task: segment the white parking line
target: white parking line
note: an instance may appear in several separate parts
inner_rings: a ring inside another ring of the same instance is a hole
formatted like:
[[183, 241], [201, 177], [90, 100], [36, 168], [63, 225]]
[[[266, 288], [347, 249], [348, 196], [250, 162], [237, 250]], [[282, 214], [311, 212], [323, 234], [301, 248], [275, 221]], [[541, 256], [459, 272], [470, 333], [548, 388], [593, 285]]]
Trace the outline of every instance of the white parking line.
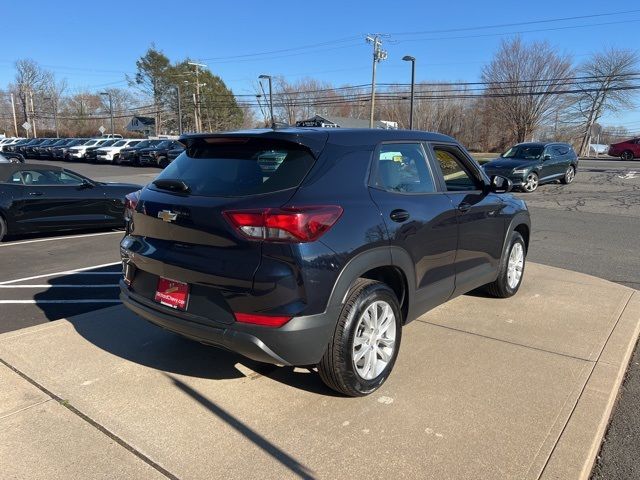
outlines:
[[104, 274], [121, 275], [121, 272], [91, 272], [81, 273], [88, 270], [107, 267], [111, 266], [120, 265], [122, 262], [113, 262], [110, 263], [86, 267], [83, 268], [45, 274], [27, 277], [5, 281], [0, 282], [0, 285], [5, 285], [30, 280], [44, 278], [59, 275], [86, 274]]
[[[118, 284], [107, 284], [85, 285], [61, 284], [40, 284], [18, 285], [0, 285], [0, 289], [32, 288], [111, 288], [118, 287]], [[116, 273], [120, 274], [119, 272]]]
[[28, 244], [33, 243], [45, 242], [69, 239], [83, 238], [97, 236], [119, 234], [124, 235], [123, 231], [110, 231], [112, 232], [107, 232], [87, 234], [74, 235], [55, 237], [40, 239], [21, 241], [12, 242], [4, 243], [0, 243], [0, 247], [4, 247], [20, 245]]
[[117, 299], [83, 299], [79, 300], [0, 300], [0, 304], [83, 304], [112, 303], [121, 303], [121, 301]]

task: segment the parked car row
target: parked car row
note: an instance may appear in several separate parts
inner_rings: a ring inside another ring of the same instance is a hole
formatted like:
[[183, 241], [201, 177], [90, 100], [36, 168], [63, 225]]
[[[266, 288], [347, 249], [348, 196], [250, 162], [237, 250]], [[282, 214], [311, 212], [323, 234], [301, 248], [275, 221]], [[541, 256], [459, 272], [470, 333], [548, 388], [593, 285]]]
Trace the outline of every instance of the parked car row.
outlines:
[[184, 146], [176, 140], [164, 139], [152, 139], [154, 140], [99, 137], [97, 138], [61, 138], [9, 139], [5, 142], [0, 142], [0, 150], [6, 157], [28, 159], [98, 162], [151, 166], [164, 168], [184, 150]]

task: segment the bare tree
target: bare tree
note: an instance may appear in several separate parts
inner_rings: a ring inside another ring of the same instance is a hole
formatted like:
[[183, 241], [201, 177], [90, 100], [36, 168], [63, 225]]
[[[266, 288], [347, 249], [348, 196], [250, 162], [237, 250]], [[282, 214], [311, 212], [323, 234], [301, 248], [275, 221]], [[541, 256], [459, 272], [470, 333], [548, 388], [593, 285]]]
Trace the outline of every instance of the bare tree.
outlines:
[[[46, 87], [53, 82], [53, 75], [49, 72], [43, 69], [34, 61], [30, 59], [22, 59], [15, 62], [16, 71], [14, 89], [17, 98], [22, 119], [21, 123], [31, 118], [30, 112], [34, 114], [35, 104], [41, 96], [39, 94], [46, 90]], [[34, 103], [34, 108], [30, 109], [32, 100]], [[34, 101], [34, 94], [36, 96]]]
[[518, 37], [511, 40], [503, 41], [500, 48], [489, 65], [483, 68], [482, 81], [486, 83], [484, 95], [488, 100], [488, 107], [497, 116], [504, 120], [511, 132], [514, 141], [521, 142], [531, 137], [544, 121], [548, 120], [558, 107], [555, 94], [564, 90], [569, 83], [572, 73], [571, 60], [566, 56], [556, 53], [547, 42], [537, 42], [526, 44]]
[[584, 156], [588, 154], [594, 127], [605, 112], [613, 112], [633, 108], [633, 100], [636, 92], [633, 88], [636, 84], [638, 73], [637, 69], [639, 60], [637, 52], [630, 50], [623, 50], [609, 49], [602, 52], [593, 54], [589, 59], [577, 68], [577, 76], [580, 82], [577, 86], [578, 92], [574, 98], [575, 102], [572, 109], [579, 120], [581, 125], [579, 153]]

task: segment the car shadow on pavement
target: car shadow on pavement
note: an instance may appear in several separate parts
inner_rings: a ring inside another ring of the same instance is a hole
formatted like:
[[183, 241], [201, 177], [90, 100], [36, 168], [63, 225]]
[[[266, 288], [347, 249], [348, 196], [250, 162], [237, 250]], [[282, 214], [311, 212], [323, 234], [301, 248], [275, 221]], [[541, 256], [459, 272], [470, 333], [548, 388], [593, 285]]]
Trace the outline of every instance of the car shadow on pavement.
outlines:
[[[271, 365], [254, 361], [235, 353], [219, 348], [202, 344], [180, 336], [150, 323], [137, 316], [120, 304], [115, 305], [79, 304], [76, 309], [91, 307], [91, 311], [78, 311], [79, 315], [69, 315], [65, 317], [82, 337], [101, 349], [126, 360], [164, 372], [215, 380], [265, 377], [288, 386], [325, 396], [342, 396], [325, 386], [314, 369]], [[59, 305], [43, 303], [38, 305], [49, 318], [60, 318]], [[74, 274], [58, 277], [49, 283], [69, 284]], [[45, 298], [52, 289], [35, 296]], [[111, 298], [117, 298], [118, 292], [111, 291]], [[98, 273], [104, 269], [94, 269]], [[93, 275], [94, 280], [101, 275]]]
[[279, 462], [297, 476], [303, 479], [313, 479], [312, 471], [307, 467], [268, 440], [250, 427], [190, 386], [173, 376], [165, 373], [177, 388], [199, 403], [212, 413], [255, 445]]

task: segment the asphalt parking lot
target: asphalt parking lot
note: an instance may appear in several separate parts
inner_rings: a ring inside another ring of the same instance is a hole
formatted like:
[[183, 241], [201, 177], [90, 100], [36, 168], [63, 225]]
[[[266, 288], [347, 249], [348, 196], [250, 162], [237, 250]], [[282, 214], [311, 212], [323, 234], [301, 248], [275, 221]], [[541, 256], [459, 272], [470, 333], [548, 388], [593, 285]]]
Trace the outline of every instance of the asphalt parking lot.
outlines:
[[[576, 181], [570, 186], [555, 184], [542, 186], [532, 194], [518, 194], [527, 200], [531, 211], [533, 232], [528, 260], [589, 274], [637, 289], [640, 288], [640, 256], [637, 251], [640, 234], [640, 162], [623, 162], [612, 160], [582, 160]], [[117, 280], [120, 269], [118, 247], [122, 231], [93, 231], [49, 237], [12, 238], [0, 245], [0, 253], [3, 259], [0, 274], [0, 306], [4, 314], [0, 323], [0, 333], [117, 305]], [[636, 351], [600, 459], [595, 471], [596, 478], [638, 478], [640, 470], [636, 463], [638, 431], [640, 409], [638, 352]], [[107, 165], [65, 164], [66, 167], [97, 180], [148, 183], [160, 170]]]

